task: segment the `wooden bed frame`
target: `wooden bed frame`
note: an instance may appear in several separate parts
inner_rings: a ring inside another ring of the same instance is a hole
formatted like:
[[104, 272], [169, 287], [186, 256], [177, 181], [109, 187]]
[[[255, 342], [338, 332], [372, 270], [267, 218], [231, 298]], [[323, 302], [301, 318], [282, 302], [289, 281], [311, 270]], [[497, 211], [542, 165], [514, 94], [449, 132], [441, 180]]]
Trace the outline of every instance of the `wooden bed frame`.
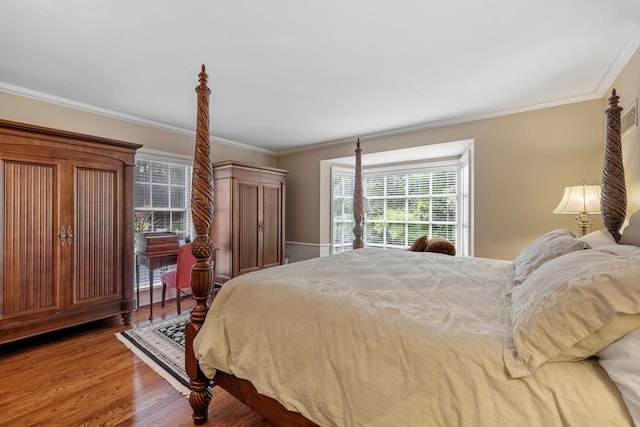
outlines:
[[[203, 323], [208, 310], [208, 301], [213, 289], [213, 266], [209, 261], [214, 247], [209, 239], [213, 212], [213, 193], [212, 162], [209, 138], [209, 100], [210, 90], [207, 85], [208, 77], [203, 64], [199, 77], [199, 84], [196, 88], [198, 98], [196, 145], [193, 173], [192, 214], [197, 235], [192, 244], [192, 250], [196, 259], [191, 278], [192, 290], [196, 305], [186, 326], [185, 367], [190, 379], [191, 391], [189, 401], [193, 411], [194, 424], [204, 424], [207, 420], [212, 393], [211, 388], [212, 381], [277, 426], [297, 427], [317, 425], [300, 414], [288, 410], [278, 401], [260, 394], [250, 382], [221, 371], [217, 372], [213, 379], [207, 378], [200, 369], [193, 352], [193, 341]], [[601, 207], [603, 223], [618, 242], [620, 236], [619, 231], [624, 221], [626, 213], [626, 194], [621, 144], [620, 119], [622, 108], [617, 105], [619, 99], [614, 88], [609, 101], [609, 107], [606, 111], [607, 123], [605, 158], [603, 170]], [[354, 249], [362, 247], [362, 229], [363, 205], [362, 200], [361, 153], [359, 139], [356, 148], [356, 170], [354, 194]]]

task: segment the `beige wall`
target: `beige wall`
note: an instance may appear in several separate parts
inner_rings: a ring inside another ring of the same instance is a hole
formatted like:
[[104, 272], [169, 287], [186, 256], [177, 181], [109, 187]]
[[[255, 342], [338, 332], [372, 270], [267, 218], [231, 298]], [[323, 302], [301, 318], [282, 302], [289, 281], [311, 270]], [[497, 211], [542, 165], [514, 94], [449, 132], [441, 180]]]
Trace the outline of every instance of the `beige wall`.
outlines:
[[[144, 148], [185, 155], [193, 157], [195, 144], [195, 135], [189, 135], [156, 128], [63, 106], [15, 95], [0, 91], [0, 119], [9, 120], [93, 135], [141, 144]], [[274, 156], [256, 151], [247, 150], [213, 140], [212, 147], [214, 161], [233, 160], [267, 166], [275, 166], [276, 162]], [[194, 95], [194, 107], [196, 102]]]
[[[627, 191], [627, 222], [632, 213], [640, 211], [640, 129], [636, 126], [622, 137], [623, 157]], [[622, 115], [627, 111], [632, 103], [637, 103], [640, 96], [640, 48], [635, 53], [635, 54], [615, 80], [607, 94], [603, 99], [601, 108], [607, 109], [607, 99], [613, 88], [615, 88], [620, 98], [619, 105], [627, 110], [622, 110]]]
[[[565, 186], [576, 185], [583, 179], [589, 183], [598, 184], [601, 178], [604, 116], [601, 100], [596, 100], [494, 118], [395, 136], [363, 141], [361, 145], [364, 153], [368, 153], [466, 139], [474, 139], [473, 176], [474, 205], [473, 225], [474, 239], [474, 255], [502, 259], [512, 259], [531, 240], [550, 229], [564, 227], [578, 230], [573, 216], [551, 214], [560, 199]], [[319, 224], [320, 206], [320, 160], [353, 155], [354, 144], [349, 143], [278, 157], [278, 167], [289, 170], [287, 201], [287, 241], [325, 244], [329, 242], [328, 226]]]

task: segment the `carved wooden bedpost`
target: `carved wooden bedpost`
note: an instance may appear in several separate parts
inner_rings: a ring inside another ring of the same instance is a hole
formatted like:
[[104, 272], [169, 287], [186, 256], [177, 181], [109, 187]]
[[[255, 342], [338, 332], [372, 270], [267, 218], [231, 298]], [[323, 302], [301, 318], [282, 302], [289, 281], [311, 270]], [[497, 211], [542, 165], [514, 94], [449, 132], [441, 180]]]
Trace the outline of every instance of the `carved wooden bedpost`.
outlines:
[[213, 212], [213, 176], [209, 137], [209, 100], [210, 90], [207, 85], [207, 75], [203, 64], [202, 70], [199, 74], [199, 84], [196, 88], [197, 96], [197, 117], [196, 144], [192, 180], [192, 190], [191, 207], [196, 236], [192, 243], [192, 252], [196, 260], [191, 273], [191, 288], [196, 305], [190, 314], [190, 319], [185, 328], [186, 339], [185, 348], [185, 367], [190, 379], [190, 385], [191, 391], [189, 401], [193, 411], [193, 419], [196, 424], [202, 424], [207, 421], [209, 404], [212, 396], [211, 392], [210, 381], [201, 371], [193, 353], [193, 340], [205, 319], [208, 309], [207, 301], [212, 291], [214, 277], [212, 261], [213, 246], [209, 238]]
[[615, 95], [617, 90], [613, 89], [612, 94], [608, 101], [610, 107], [606, 110], [607, 118], [607, 122], [605, 156], [605, 160], [603, 169], [602, 186], [601, 207], [603, 222], [605, 227], [618, 242], [621, 236], [619, 231], [623, 224], [626, 214], [626, 192], [624, 170], [622, 156], [621, 135], [620, 131], [621, 117], [621, 112], [623, 108], [618, 106], [619, 96]]
[[363, 194], [362, 183], [361, 160], [361, 155], [360, 142], [358, 137], [355, 153], [356, 153], [355, 166], [355, 179], [354, 184], [353, 207], [354, 229], [353, 227], [354, 238], [352, 247], [354, 249], [363, 248], [363, 243], [362, 237], [363, 231], [363, 227], [362, 223], [363, 219]]

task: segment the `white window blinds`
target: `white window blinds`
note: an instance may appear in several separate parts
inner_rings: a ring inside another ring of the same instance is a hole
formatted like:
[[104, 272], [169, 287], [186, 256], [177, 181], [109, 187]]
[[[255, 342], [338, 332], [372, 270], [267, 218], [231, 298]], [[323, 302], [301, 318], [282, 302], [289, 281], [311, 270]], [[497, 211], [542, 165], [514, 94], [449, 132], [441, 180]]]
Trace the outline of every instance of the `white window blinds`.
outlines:
[[352, 170], [346, 170], [338, 168], [332, 168], [332, 253], [339, 253], [352, 249], [353, 235], [353, 205], [354, 175]]
[[[469, 156], [465, 154], [459, 160], [410, 165], [402, 167], [390, 167], [363, 170], [363, 191], [372, 212], [365, 215], [364, 224], [364, 241], [366, 246], [374, 247], [404, 249], [410, 246], [420, 236], [427, 235], [429, 239], [436, 237], [445, 237], [456, 246], [459, 255], [469, 256], [470, 205]], [[353, 237], [353, 216], [352, 205], [354, 174], [352, 169], [332, 167], [332, 254], [351, 250]]]
[[[157, 154], [148, 156], [137, 155], [136, 159], [134, 189], [134, 226], [135, 232], [159, 231], [169, 231], [176, 232], [180, 241], [184, 242], [196, 236], [192, 221], [190, 205], [191, 197], [191, 184], [192, 166], [185, 164], [187, 160], [178, 158], [174, 160], [169, 156], [161, 156]], [[140, 285], [143, 289], [149, 287], [149, 278], [148, 271], [142, 267], [140, 271]], [[160, 274], [154, 274], [155, 284], [159, 283]]]
[[192, 167], [183, 165], [157, 161], [140, 159], [136, 164], [134, 191], [135, 221], [136, 232], [149, 231], [169, 231], [176, 232], [181, 240], [186, 240], [194, 235], [190, 212], [191, 184]]
[[455, 166], [443, 170], [405, 173], [369, 177], [365, 175], [364, 179], [365, 193], [373, 212], [366, 217], [366, 245], [390, 248], [405, 248], [411, 245], [416, 238], [426, 234], [429, 238], [444, 237], [456, 244], [457, 214], [457, 172]]

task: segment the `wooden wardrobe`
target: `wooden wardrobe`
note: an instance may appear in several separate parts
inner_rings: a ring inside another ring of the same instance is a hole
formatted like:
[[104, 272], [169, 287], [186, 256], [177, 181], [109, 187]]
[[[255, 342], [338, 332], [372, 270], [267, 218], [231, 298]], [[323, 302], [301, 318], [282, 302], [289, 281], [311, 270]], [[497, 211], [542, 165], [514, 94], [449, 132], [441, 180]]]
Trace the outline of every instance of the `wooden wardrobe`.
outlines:
[[7, 121], [0, 120], [0, 262], [0, 343], [7, 342], [119, 314], [127, 325], [137, 305], [133, 289], [133, 187], [135, 152], [141, 145]]
[[213, 164], [213, 171], [215, 195], [213, 221], [211, 236], [214, 246], [218, 249], [216, 255], [215, 278], [216, 283], [222, 283], [238, 275], [265, 268], [283, 264], [285, 256], [285, 199], [287, 170], [251, 165], [233, 161], [227, 161]]

